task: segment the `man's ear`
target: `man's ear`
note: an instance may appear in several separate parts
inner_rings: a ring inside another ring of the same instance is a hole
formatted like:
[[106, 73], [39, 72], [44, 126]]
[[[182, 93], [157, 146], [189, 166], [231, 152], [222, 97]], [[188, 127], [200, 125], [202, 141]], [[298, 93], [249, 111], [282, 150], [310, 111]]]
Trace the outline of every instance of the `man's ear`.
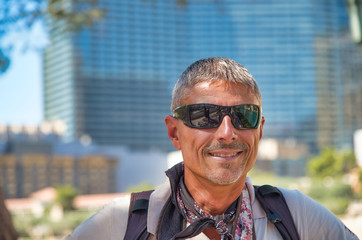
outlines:
[[172, 142], [176, 149], [181, 150], [181, 147], [178, 134], [178, 120], [175, 118], [169, 115], [165, 117], [165, 123], [167, 128], [168, 136]]
[[263, 116], [261, 121], [260, 128], [260, 136], [259, 140], [262, 139], [263, 133], [263, 127], [265, 122], [265, 118]]

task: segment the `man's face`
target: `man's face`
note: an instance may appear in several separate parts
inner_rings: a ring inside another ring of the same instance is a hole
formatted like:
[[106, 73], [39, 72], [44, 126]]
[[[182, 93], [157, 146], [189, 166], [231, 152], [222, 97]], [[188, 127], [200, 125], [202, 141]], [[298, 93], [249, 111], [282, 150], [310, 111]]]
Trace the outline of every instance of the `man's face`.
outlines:
[[[261, 139], [264, 119], [258, 129], [246, 129], [238, 130], [232, 125], [230, 117], [227, 114], [223, 119], [219, 127], [211, 129], [204, 129], [192, 128], [185, 126], [181, 120], [168, 116], [165, 120], [168, 130], [169, 136], [176, 148], [182, 151], [184, 161], [185, 177], [188, 181], [210, 182], [220, 185], [231, 184], [240, 181], [245, 181], [246, 176], [253, 166], [255, 162], [257, 154], [259, 140]], [[261, 105], [256, 96], [245, 87], [240, 84], [226, 83], [221, 81], [211, 82], [202, 82], [194, 86], [182, 102], [182, 105], [200, 103], [206, 103], [226, 106], [230, 106], [242, 104], [252, 104]]]

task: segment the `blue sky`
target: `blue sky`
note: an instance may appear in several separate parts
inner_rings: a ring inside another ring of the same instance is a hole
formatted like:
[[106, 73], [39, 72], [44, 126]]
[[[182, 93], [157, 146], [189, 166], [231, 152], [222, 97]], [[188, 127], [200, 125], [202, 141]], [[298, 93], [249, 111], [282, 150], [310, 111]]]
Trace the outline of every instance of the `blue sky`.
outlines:
[[[21, 33], [10, 33], [5, 36], [6, 41], [16, 42], [11, 56], [11, 65], [5, 74], [0, 74], [0, 125], [6, 124], [10, 125], [17, 124], [32, 124], [30, 125], [39, 124], [43, 120], [42, 99], [42, 61], [40, 49], [45, 46], [46, 38], [40, 26], [36, 26], [31, 32]], [[26, 51], [24, 49], [27, 43], [30, 47]]]

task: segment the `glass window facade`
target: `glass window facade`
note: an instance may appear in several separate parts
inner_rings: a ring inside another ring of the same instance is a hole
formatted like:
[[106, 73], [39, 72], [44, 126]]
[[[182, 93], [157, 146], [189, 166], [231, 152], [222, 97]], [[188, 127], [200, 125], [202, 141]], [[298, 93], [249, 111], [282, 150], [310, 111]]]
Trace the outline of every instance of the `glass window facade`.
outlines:
[[[172, 87], [183, 70], [196, 59], [217, 56], [230, 57], [246, 66], [258, 82], [263, 96], [263, 111], [266, 121], [264, 136], [280, 139], [292, 138], [307, 143], [313, 153], [324, 146], [350, 144], [352, 130], [362, 126], [353, 110], [344, 108], [344, 103], [353, 100], [355, 104], [361, 104], [362, 100], [350, 97], [354, 85], [361, 92], [361, 75], [356, 64], [361, 62], [360, 56], [354, 53], [348, 62], [344, 58], [356, 49], [349, 37], [347, 12], [343, 0], [336, 0], [324, 2], [309, 0], [298, 2], [283, 0], [239, 1], [235, 0], [215, 1], [191, 0], [184, 6], [168, 0], [99, 0], [100, 6], [107, 9], [106, 17], [93, 26], [72, 34], [60, 31], [61, 27], [54, 25], [50, 34], [51, 43], [44, 54], [45, 119], [62, 118], [68, 125], [67, 139], [71, 140], [87, 134], [96, 142], [102, 144], [121, 144], [136, 148], [156, 148], [164, 150], [173, 149], [167, 135], [163, 117], [170, 112], [169, 107]], [[346, 132], [345, 123], [349, 126]]]

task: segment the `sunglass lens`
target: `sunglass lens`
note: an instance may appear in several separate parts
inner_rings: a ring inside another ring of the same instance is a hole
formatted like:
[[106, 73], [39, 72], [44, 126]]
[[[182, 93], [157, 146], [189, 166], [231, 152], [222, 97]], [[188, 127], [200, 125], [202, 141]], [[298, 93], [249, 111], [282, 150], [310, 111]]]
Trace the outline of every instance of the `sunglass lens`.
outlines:
[[202, 104], [203, 105], [194, 105], [190, 106], [189, 110], [190, 116], [190, 121], [192, 125], [193, 126], [197, 128], [213, 128], [218, 126], [220, 121], [219, 110], [217, 106], [210, 105], [206, 105]]
[[257, 106], [251, 105], [242, 105], [240, 106], [235, 106], [233, 109], [233, 123], [236, 128], [241, 129], [249, 129], [256, 128], [258, 124], [259, 114], [259, 109]]

